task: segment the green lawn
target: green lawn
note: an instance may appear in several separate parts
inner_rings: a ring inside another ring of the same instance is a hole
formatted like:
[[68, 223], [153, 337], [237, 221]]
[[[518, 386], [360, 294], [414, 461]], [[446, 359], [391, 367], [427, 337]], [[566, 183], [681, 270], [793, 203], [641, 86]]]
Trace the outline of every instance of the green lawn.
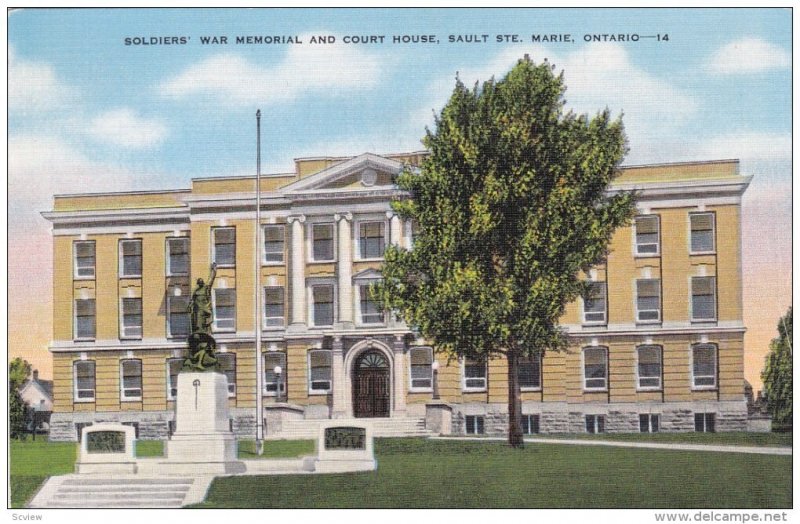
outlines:
[[701, 444], [754, 446], [777, 446], [792, 447], [792, 433], [758, 433], [736, 432], [706, 433], [691, 433], [622, 433], [582, 434], [545, 434], [525, 436], [535, 438], [549, 438], [623, 441]]
[[244, 440], [238, 442], [238, 457], [241, 459], [261, 459], [284, 458], [292, 458], [315, 454], [315, 448], [316, 444], [314, 440], [272, 440], [264, 442], [264, 449], [262, 455], [255, 455], [255, 441], [249, 440]]
[[164, 455], [164, 442], [160, 440], [137, 440], [135, 443], [135, 453], [136, 457], [159, 457]]
[[277, 476], [251, 476], [216, 478], [205, 502], [195, 507], [232, 508], [643, 508], [786, 508], [792, 505], [792, 457], [722, 453], [569, 446], [553, 444], [528, 444], [524, 450], [511, 450], [503, 442], [406, 439], [377, 439], [376, 444], [377, 471], [357, 474]]
[[65, 474], [74, 472], [74, 465], [77, 455], [77, 443], [52, 443], [45, 440], [27, 441], [10, 440], [10, 486], [11, 507], [16, 508], [24, 507], [25, 503], [33, 496], [44, 481], [49, 476]]

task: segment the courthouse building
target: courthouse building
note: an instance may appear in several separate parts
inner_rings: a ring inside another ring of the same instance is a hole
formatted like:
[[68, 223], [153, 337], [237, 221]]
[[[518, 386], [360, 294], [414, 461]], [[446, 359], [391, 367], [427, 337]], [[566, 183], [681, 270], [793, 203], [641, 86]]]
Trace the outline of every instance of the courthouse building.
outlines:
[[[212, 294], [217, 351], [228, 382], [232, 429], [242, 438], [255, 438], [257, 415], [262, 419], [267, 437], [314, 436], [320, 418], [372, 417], [378, 435], [443, 433], [462, 434], [504, 434], [507, 422], [507, 376], [505, 360], [448, 361], [391, 314], [383, 314], [368, 292], [371, 283], [380, 279], [384, 248], [390, 244], [412, 248], [415, 228], [392, 212], [389, 201], [404, 195], [393, 182], [404, 165], [418, 166], [425, 152], [381, 156], [365, 154], [352, 158], [298, 158], [294, 172], [261, 176], [263, 242], [256, 279], [255, 176], [200, 178], [179, 190], [56, 195], [52, 210], [42, 214], [52, 223], [54, 274], [53, 391], [52, 440], [75, 440], [82, 425], [113, 420], [134, 425], [140, 438], [165, 438], [173, 427], [176, 382], [190, 328], [187, 307], [196, 278], [207, 279], [212, 261], [218, 266]], [[592, 269], [593, 295], [569, 305], [561, 323], [569, 332], [570, 350], [522, 362], [520, 372], [524, 432], [625, 432], [745, 430], [747, 413], [743, 372], [741, 198], [751, 178], [739, 175], [737, 160], [624, 167], [612, 190], [639, 190], [638, 213], [633, 224], [615, 232], [606, 264]], [[256, 391], [256, 329], [262, 330], [263, 390]], [[445, 427], [431, 427], [433, 409], [446, 410]], [[255, 327], [256, 289], [261, 290], [261, 319]], [[256, 414], [256, 395], [263, 396], [263, 413]]]

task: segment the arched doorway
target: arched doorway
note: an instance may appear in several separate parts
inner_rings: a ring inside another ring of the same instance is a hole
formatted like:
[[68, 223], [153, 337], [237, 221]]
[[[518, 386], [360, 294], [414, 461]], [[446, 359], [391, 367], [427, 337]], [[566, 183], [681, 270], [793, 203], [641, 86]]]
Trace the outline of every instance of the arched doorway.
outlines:
[[378, 417], [390, 417], [390, 365], [383, 353], [375, 349], [364, 352], [355, 362], [353, 377], [353, 400], [354, 416], [359, 418]]

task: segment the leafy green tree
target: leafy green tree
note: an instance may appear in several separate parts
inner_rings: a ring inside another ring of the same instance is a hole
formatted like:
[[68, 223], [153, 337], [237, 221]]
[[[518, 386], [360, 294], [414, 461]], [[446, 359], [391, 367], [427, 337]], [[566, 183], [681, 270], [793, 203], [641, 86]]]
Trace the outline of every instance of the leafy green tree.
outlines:
[[18, 357], [9, 362], [9, 433], [12, 438], [24, 438], [25, 427], [27, 415], [27, 407], [23, 401], [19, 393], [19, 389], [29, 377], [31, 373], [31, 365], [26, 361]]
[[32, 368], [30, 364], [25, 360], [19, 357], [15, 357], [9, 364], [9, 386], [16, 389], [20, 388], [29, 377], [30, 377]]
[[770, 351], [766, 358], [764, 368], [761, 375], [764, 386], [764, 394], [773, 423], [779, 427], [791, 427], [793, 423], [792, 410], [793, 403], [792, 398], [792, 320], [793, 314], [791, 306], [788, 311], [778, 323], [778, 337], [772, 340], [770, 344]]
[[374, 290], [384, 303], [451, 358], [487, 359], [503, 357], [508, 361], [509, 442], [512, 447], [522, 447], [520, 386], [518, 376], [520, 359], [567, 348], [567, 340], [558, 322], [567, 304], [589, 290], [579, 274], [604, 261], [613, 231], [629, 222], [635, 208], [634, 194], [607, 192], [628, 149], [621, 119], [612, 120], [607, 109], [592, 117], [565, 111], [563, 74], [556, 75], [548, 62], [536, 65], [526, 56], [500, 81], [492, 79], [469, 90], [458, 78], [452, 95], [423, 141], [430, 153], [417, 174], [407, 171], [398, 176], [398, 185], [409, 192], [410, 197], [393, 203], [394, 210], [417, 224], [412, 251], [392, 247], [387, 251], [382, 283]]

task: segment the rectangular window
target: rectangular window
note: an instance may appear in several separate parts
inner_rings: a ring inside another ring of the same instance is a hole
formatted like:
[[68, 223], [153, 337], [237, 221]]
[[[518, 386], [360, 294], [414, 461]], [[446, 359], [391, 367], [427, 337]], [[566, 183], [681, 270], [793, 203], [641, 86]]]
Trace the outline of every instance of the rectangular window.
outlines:
[[410, 371], [411, 389], [431, 390], [433, 383], [433, 369], [432, 371], [433, 356], [432, 349], [427, 347], [416, 347], [410, 349]]
[[168, 327], [168, 337], [172, 338], [177, 337], [187, 337], [190, 333], [190, 317], [188, 309], [189, 305], [189, 297], [185, 295], [178, 296], [172, 295], [167, 295]]
[[372, 297], [370, 290], [370, 284], [363, 284], [358, 286], [359, 291], [361, 323], [364, 324], [379, 324], [385, 322], [383, 311], [379, 302]]
[[284, 246], [285, 234], [283, 225], [269, 225], [263, 227], [264, 249], [264, 257], [263, 262], [268, 264], [281, 263], [284, 261]]
[[177, 377], [183, 365], [183, 358], [171, 358], [166, 360], [167, 384], [167, 400], [175, 400], [177, 396]]
[[693, 388], [715, 388], [717, 384], [717, 350], [716, 346], [709, 344], [701, 344], [692, 347], [692, 366]]
[[95, 267], [96, 263], [95, 254], [96, 247], [94, 241], [77, 241], [73, 243], [74, 259], [74, 277], [80, 279], [89, 279], [95, 277]]
[[605, 415], [586, 415], [585, 418], [586, 428], [586, 432], [592, 434], [601, 433], [605, 432]]
[[715, 248], [714, 233], [715, 220], [714, 219], [714, 213], [690, 213], [691, 243], [691, 253], [703, 253], [714, 252]]
[[142, 323], [143, 319], [142, 312], [142, 298], [122, 298], [122, 321], [121, 338], [142, 338]]
[[91, 340], [95, 339], [96, 333], [96, 308], [95, 299], [77, 299], [75, 302], [75, 340]]
[[638, 383], [637, 387], [640, 389], [661, 389], [662, 362], [662, 351], [660, 346], [642, 346], [637, 349], [637, 363]]
[[712, 321], [716, 319], [715, 277], [692, 277], [691, 281], [692, 293], [692, 320], [699, 321]]
[[237, 375], [236, 372], [236, 355], [233, 353], [217, 353], [217, 355], [220, 371], [227, 377], [228, 396], [233, 398], [236, 394]]
[[179, 238], [167, 238], [167, 276], [184, 276], [189, 274], [189, 239], [185, 237]]
[[637, 322], [656, 322], [660, 321], [660, 279], [640, 279], [636, 281], [637, 295], [636, 308], [637, 306]]
[[360, 257], [362, 259], [382, 258], [384, 256], [385, 244], [385, 235], [384, 231], [385, 226], [383, 222], [365, 222], [359, 224], [359, 235]]
[[660, 414], [639, 414], [640, 430], [641, 433], [654, 433], [659, 432], [660, 418]]
[[474, 360], [467, 359], [464, 364], [464, 380], [463, 387], [464, 391], [485, 391], [487, 384], [487, 363]]
[[236, 330], [236, 290], [233, 288], [215, 288], [212, 295], [214, 314], [214, 331], [223, 332], [231, 332]]
[[76, 361], [73, 368], [74, 376], [74, 400], [77, 402], [93, 402], [95, 399], [96, 378], [95, 373], [95, 361]]
[[519, 361], [518, 368], [519, 384], [521, 389], [537, 389], [541, 388], [541, 355], [537, 355], [532, 357], [520, 358]]
[[523, 414], [521, 419], [522, 433], [525, 434], [536, 434], [540, 433], [540, 414]]
[[332, 352], [329, 350], [313, 350], [309, 352], [309, 391], [312, 393], [328, 393], [331, 389]]
[[646, 216], [639, 216], [635, 218], [635, 231], [636, 255], [657, 255], [660, 249], [659, 242], [659, 216], [655, 215], [648, 215]]
[[711, 433], [715, 432], [715, 413], [694, 413], [695, 421], [695, 432], [704, 432]]
[[[287, 380], [286, 353], [274, 351], [272, 352], [264, 353], [264, 392], [268, 395], [275, 396], [279, 388], [281, 394], [285, 393]], [[276, 367], [280, 367], [280, 376], [276, 372]]]
[[484, 434], [485, 431], [484, 416], [476, 415], [466, 415], [465, 420], [466, 430], [466, 434]]
[[605, 390], [607, 387], [607, 349], [600, 347], [585, 348], [583, 353], [584, 359], [584, 388], [587, 390]]
[[236, 262], [236, 231], [234, 227], [219, 227], [217, 228], [212, 228], [212, 233], [213, 251], [212, 255], [213, 261], [220, 267], [234, 267]]
[[329, 326], [333, 324], [334, 320], [334, 306], [333, 285], [318, 285], [312, 287], [313, 315], [313, 326]]
[[121, 376], [120, 383], [120, 395], [121, 400], [141, 400], [142, 396], [142, 361], [137, 359], [129, 359], [120, 361], [120, 372]]
[[313, 224], [311, 229], [312, 233], [312, 249], [313, 261], [334, 261], [334, 224]]
[[139, 238], [135, 240], [121, 240], [119, 244], [120, 258], [119, 274], [120, 278], [137, 278], [141, 277], [142, 271], [142, 242]]
[[281, 286], [270, 286], [264, 288], [264, 316], [263, 323], [265, 328], [278, 327], [283, 327], [285, 323], [284, 302], [284, 288]]
[[588, 294], [584, 297], [583, 301], [584, 309], [583, 307], [584, 324], [606, 324], [606, 282], [592, 282]]

